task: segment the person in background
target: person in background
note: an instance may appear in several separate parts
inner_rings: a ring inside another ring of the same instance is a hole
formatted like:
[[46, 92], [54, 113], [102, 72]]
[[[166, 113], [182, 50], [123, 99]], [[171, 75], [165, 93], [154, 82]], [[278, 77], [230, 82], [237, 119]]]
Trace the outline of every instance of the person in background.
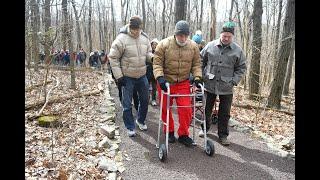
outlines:
[[[147, 62], [147, 76], [149, 84], [149, 86], [150, 84], [152, 89], [151, 92], [151, 104], [152, 106], [156, 106], [157, 105], [156, 100], [156, 81], [154, 77], [153, 70], [153, 59], [152, 57], [151, 62]], [[156, 47], [158, 44], [159, 43], [158, 38], [157, 40], [156, 38], [151, 41], [152, 53], [154, 54]]]

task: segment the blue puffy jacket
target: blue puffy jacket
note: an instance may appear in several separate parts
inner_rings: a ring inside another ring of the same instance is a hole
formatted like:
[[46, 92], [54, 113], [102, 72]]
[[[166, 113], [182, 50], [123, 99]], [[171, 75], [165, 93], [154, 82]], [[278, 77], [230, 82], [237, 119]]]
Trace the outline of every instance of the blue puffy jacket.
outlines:
[[197, 34], [193, 36], [192, 39], [194, 41], [198, 44], [200, 44], [202, 40], [202, 36], [198, 34]]

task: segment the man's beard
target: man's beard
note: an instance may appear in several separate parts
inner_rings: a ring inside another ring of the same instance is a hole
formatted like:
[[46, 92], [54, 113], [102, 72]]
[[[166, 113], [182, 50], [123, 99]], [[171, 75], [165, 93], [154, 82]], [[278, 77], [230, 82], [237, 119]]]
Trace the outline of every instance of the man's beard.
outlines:
[[187, 43], [187, 41], [186, 41], [183, 43], [180, 42], [176, 39], [177, 44], [180, 46], [185, 46]]

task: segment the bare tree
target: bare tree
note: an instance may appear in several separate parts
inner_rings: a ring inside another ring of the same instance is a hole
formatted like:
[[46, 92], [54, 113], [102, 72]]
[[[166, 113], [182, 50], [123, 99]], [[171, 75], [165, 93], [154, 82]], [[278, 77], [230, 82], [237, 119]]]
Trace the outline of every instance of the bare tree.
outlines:
[[162, 16], [162, 39], [165, 39], [165, 33], [166, 25], [165, 27], [166, 23], [165, 18], [166, 5], [165, 0], [162, 0], [163, 5]]
[[40, 21], [39, 20], [39, 7], [37, 2], [35, 1], [37, 0], [31, 0], [31, 17], [32, 35], [32, 44], [33, 48], [32, 53], [32, 57], [34, 60], [34, 67], [35, 71], [38, 71], [39, 55], [39, 44], [38, 46], [39, 41], [38, 39], [39, 25]]
[[200, 17], [199, 21], [198, 28], [199, 29], [201, 30], [202, 28], [202, 24], [203, 10], [203, 0], [201, 0], [201, 4]]
[[233, 21], [232, 15], [233, 9], [234, 0], [231, 0], [231, 8], [229, 14], [229, 21]]
[[99, 31], [99, 42], [100, 46], [99, 46], [100, 48], [98, 49], [103, 49], [103, 42], [104, 36], [102, 24], [102, 20], [101, 16], [102, 16], [100, 11], [101, 3], [98, 2], [98, 0], [97, 1], [97, 5], [98, 15], [98, 25], [99, 29], [98, 27]]
[[113, 29], [112, 36], [113, 37], [112, 41], [115, 39], [116, 35], [116, 24], [114, 11], [113, 0], [111, 0], [111, 12], [112, 16], [111, 14], [112, 20], [112, 31]]
[[283, 95], [288, 95], [289, 93], [290, 82], [292, 73], [293, 64], [294, 60], [295, 44], [295, 39], [293, 39], [290, 52], [289, 61], [287, 69], [287, 73], [286, 75], [285, 82], [284, 86]]
[[273, 107], [279, 109], [281, 108], [281, 97], [283, 90], [284, 83], [286, 70], [290, 52], [290, 50], [292, 43], [294, 35], [295, 10], [295, 0], [288, 0], [287, 3], [283, 29], [282, 34], [282, 38], [280, 42], [279, 56], [277, 57], [279, 58], [276, 73], [274, 78], [273, 79], [273, 83], [272, 85], [270, 94], [268, 98], [268, 102], [267, 107]]
[[127, 3], [128, 5], [127, 0], [121, 0], [121, 15], [122, 25], [125, 25], [126, 23], [125, 15], [123, 14], [125, 14], [124, 11], [125, 11], [124, 8]]
[[146, 28], [146, 21], [147, 23], [146, 18], [146, 14], [145, 10], [146, 12], [145, 7], [145, 0], [142, 0], [142, 11], [143, 17], [142, 18], [143, 22], [143, 26], [142, 29], [145, 30]]
[[80, 13], [78, 16], [78, 12], [76, 8], [75, 0], [73, 0], [71, 1], [73, 8], [74, 12], [76, 21], [76, 26], [77, 42], [77, 49], [78, 49], [82, 48], [81, 41], [81, 34], [80, 27], [79, 18], [81, 15], [82, 10], [85, 4], [85, 0], [84, 1], [84, 2], [80, 11]]
[[92, 52], [93, 51], [92, 44], [92, 39], [91, 28], [92, 18], [91, 20], [92, 12], [92, 0], [89, 0], [89, 9], [88, 24], [88, 32], [89, 48], [89, 52]]
[[282, 12], [282, 0], [279, 0], [279, 5], [278, 16], [276, 30], [276, 36], [274, 40], [275, 44], [274, 55], [274, 59], [273, 76], [274, 76], [276, 72], [278, 61], [278, 50], [280, 31], [280, 27]]
[[238, 22], [239, 20], [238, 24], [239, 24], [240, 35], [242, 46], [243, 48], [244, 46], [244, 36], [243, 38], [244, 34], [243, 36], [243, 31], [241, 23], [240, 13], [238, 5], [238, 1], [236, 0], [234, 2], [236, 6], [236, 10], [237, 12], [236, 13], [238, 17]]
[[46, 56], [46, 58], [45, 62], [49, 62], [50, 54], [50, 46], [48, 42], [49, 40], [50, 42], [50, 36], [49, 29], [51, 25], [51, 21], [50, 4], [50, 0], [45, 0], [44, 6], [43, 10], [44, 8], [44, 31], [45, 29], [44, 38], [45, 38], [44, 42], [44, 52]]
[[[67, 38], [64, 40], [67, 41], [70, 54], [70, 59], [71, 67], [70, 65], [71, 85], [71, 89], [76, 89], [75, 82], [74, 62], [75, 58], [75, 54], [73, 51], [72, 36], [71, 31], [72, 33], [72, 26], [71, 28], [72, 23], [69, 23], [68, 18], [68, 1], [66, 0], [62, 0], [62, 9], [64, 20], [64, 32], [63, 37]], [[66, 48], [65, 46], [64, 48]], [[70, 16], [71, 18], [71, 15]], [[66, 44], [65, 45], [66, 47]]]
[[252, 57], [250, 70], [249, 75], [249, 99], [257, 100], [257, 95], [259, 94], [259, 90], [260, 82], [259, 84], [260, 72], [260, 61], [261, 55], [262, 37], [262, 33], [261, 35], [262, 29], [261, 25], [262, 23], [262, 15], [263, 11], [262, 6], [262, 0], [254, 0], [253, 21], [253, 30], [252, 51]]
[[215, 38], [216, 40], [216, 13], [215, 4], [215, 0], [210, 0], [211, 8], [211, 20], [210, 35], [210, 41], [214, 40]]
[[185, 20], [186, 18], [186, 0], [175, 0], [175, 25], [178, 21], [182, 20]]

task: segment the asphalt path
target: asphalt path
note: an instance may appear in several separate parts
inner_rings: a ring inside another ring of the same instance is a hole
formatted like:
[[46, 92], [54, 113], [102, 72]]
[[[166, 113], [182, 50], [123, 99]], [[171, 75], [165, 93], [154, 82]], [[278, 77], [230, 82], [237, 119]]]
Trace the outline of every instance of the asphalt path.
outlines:
[[[248, 135], [230, 128], [228, 137], [231, 142], [230, 146], [223, 146], [218, 143], [217, 129], [215, 125], [210, 130], [207, 137], [213, 141], [215, 149], [215, 154], [211, 157], [206, 154], [204, 150], [204, 139], [197, 136], [200, 126], [196, 124], [194, 141], [198, 144], [192, 147], [188, 147], [178, 142], [171, 144], [169, 142], [168, 156], [165, 162], [161, 162], [158, 157], [158, 150], [156, 146], [158, 134], [159, 121], [159, 106], [148, 106], [148, 111], [146, 123], [148, 127], [148, 131], [141, 131], [136, 127], [137, 136], [133, 137], [128, 137], [127, 132], [122, 119], [122, 110], [118, 96], [117, 88], [112, 83], [110, 95], [114, 97], [116, 106], [116, 123], [120, 128], [121, 143], [120, 148], [126, 155], [123, 160], [125, 170], [120, 176], [126, 180], [149, 180], [153, 179], [162, 180], [168, 180], [172, 179], [176, 180], [199, 179], [203, 180], [230, 179], [241, 179], [245, 180], [252, 179], [256, 180], [261, 179], [295, 179], [295, 160], [279, 156], [273, 151], [268, 148], [266, 144], [252, 138]], [[177, 116], [174, 109], [175, 129], [177, 130], [178, 125]], [[164, 144], [164, 134], [161, 134], [160, 142]], [[194, 127], [190, 127], [190, 135], [192, 136]], [[136, 113], [133, 109], [133, 116], [136, 117]]]

